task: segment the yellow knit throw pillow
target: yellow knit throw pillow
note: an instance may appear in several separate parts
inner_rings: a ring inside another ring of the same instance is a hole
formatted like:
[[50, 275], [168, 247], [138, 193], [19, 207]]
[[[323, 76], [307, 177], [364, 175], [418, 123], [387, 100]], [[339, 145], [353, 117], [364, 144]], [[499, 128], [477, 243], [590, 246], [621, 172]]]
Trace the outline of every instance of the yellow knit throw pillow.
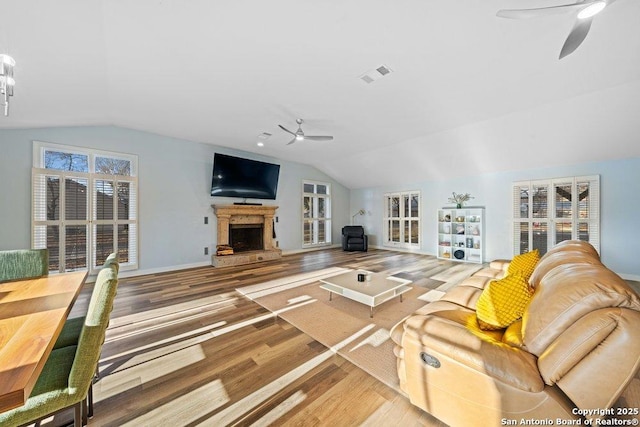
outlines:
[[526, 281], [528, 281], [534, 270], [537, 264], [540, 259], [539, 251], [536, 249], [532, 250], [532, 251], [513, 257], [508, 267], [508, 274], [511, 274], [517, 271], [521, 271]]
[[476, 311], [479, 327], [484, 330], [496, 330], [504, 328], [521, 318], [531, 298], [531, 295], [527, 281], [521, 271], [516, 271], [513, 273], [509, 273], [503, 278], [499, 280], [494, 280], [487, 284], [478, 300], [476, 307]]

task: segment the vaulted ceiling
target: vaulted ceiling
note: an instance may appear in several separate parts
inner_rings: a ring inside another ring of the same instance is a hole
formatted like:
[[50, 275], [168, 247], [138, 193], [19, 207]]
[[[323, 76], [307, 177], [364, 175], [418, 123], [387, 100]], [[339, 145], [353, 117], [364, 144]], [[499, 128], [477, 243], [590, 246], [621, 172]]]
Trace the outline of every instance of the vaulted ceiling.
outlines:
[[[497, 9], [542, 7], [563, 4], [562, 0], [403, 0], [393, 1], [371, 0], [318, 1], [302, 0], [128, 0], [1, 0], [0, 51], [16, 58], [16, 86], [9, 117], [0, 117], [0, 129], [57, 126], [115, 125], [193, 141], [219, 145], [313, 165], [351, 188], [438, 179], [455, 174], [472, 174], [640, 156], [640, 119], [640, 1], [618, 0], [597, 16], [584, 43], [574, 53], [559, 61], [559, 52], [576, 17], [572, 14], [525, 20], [497, 19]], [[276, 125], [296, 130], [295, 118], [304, 118], [306, 134], [334, 135], [331, 142], [304, 141], [286, 145], [292, 138]], [[367, 85], [359, 76], [383, 64], [394, 72]], [[272, 134], [261, 148], [256, 145], [263, 131]]]

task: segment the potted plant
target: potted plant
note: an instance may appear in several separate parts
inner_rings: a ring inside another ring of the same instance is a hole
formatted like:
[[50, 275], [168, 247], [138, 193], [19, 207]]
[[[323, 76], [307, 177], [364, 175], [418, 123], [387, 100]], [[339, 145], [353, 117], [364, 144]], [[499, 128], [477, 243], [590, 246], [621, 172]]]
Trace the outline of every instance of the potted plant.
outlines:
[[474, 198], [468, 193], [462, 194], [458, 194], [454, 192], [452, 193], [453, 197], [448, 198], [448, 203], [456, 203], [456, 208], [459, 209], [463, 207], [464, 202]]

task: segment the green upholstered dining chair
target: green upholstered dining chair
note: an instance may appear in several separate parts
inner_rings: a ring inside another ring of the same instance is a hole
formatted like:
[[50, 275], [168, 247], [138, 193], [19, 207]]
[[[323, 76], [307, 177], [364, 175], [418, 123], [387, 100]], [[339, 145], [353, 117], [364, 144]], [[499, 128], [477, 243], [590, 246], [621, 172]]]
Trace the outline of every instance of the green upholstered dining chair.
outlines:
[[117, 260], [117, 254], [111, 254], [98, 274], [77, 345], [63, 347], [53, 350], [42, 371], [31, 394], [24, 405], [0, 414], [0, 426], [18, 426], [28, 424], [70, 407], [74, 407], [74, 426], [78, 427], [86, 424], [87, 397], [92, 384], [104, 340], [117, 290], [119, 266]]
[[67, 319], [59, 336], [53, 347], [53, 350], [69, 346], [77, 345], [85, 320], [85, 316], [78, 316], [80, 317], [69, 318]]
[[0, 251], [0, 282], [12, 280], [23, 279], [44, 276], [48, 274], [49, 266], [49, 253], [48, 249], [29, 249], [27, 250], [14, 250]]
[[[59, 336], [53, 347], [54, 350], [70, 346], [77, 346], [79, 339], [85, 320], [85, 316], [76, 317], [67, 319]], [[93, 417], [93, 390], [90, 386], [88, 397], [88, 416]], [[97, 367], [96, 370], [95, 377], [97, 378], [99, 374]]]

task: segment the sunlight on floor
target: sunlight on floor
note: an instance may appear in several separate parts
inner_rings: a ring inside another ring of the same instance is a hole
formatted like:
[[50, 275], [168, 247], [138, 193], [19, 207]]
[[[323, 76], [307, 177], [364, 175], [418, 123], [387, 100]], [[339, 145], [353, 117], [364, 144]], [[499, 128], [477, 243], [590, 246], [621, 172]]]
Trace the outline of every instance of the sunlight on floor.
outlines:
[[255, 408], [316, 367], [331, 357], [340, 349], [352, 342], [372, 329], [376, 326], [372, 324], [363, 328], [327, 351], [300, 365], [279, 378], [231, 405], [225, 408], [221, 411], [205, 421], [201, 425], [213, 426], [226, 425], [249, 412], [251, 408]]
[[291, 305], [287, 307], [273, 311], [273, 315], [278, 315], [287, 311], [302, 307], [309, 304], [313, 303], [317, 301], [317, 299], [306, 299], [305, 301]]
[[350, 270], [344, 268], [336, 267], [333, 267], [311, 272], [303, 273], [278, 279], [271, 280], [263, 283], [237, 288], [236, 291], [252, 300], [289, 289], [306, 285], [321, 279], [329, 277]]
[[364, 346], [369, 345], [373, 347], [377, 347], [381, 345], [385, 342], [390, 339], [390, 331], [386, 329], [381, 328], [351, 349], [350, 352], [352, 352]]
[[333, 352], [326, 351], [290, 371], [272, 382], [250, 394], [215, 414], [199, 425], [208, 426], [215, 426], [228, 425], [242, 416], [258, 406], [325, 361], [334, 356]]
[[445, 295], [445, 292], [440, 291], [436, 290], [432, 290], [418, 297], [418, 299], [427, 302], [432, 302], [438, 300], [444, 295]]
[[165, 319], [169, 316], [174, 315], [178, 315], [184, 317], [190, 313], [199, 314], [205, 312], [213, 313], [217, 311], [221, 308], [225, 308], [231, 306], [237, 302], [238, 298], [231, 292], [208, 297], [201, 298], [195, 303], [191, 301], [173, 304], [168, 307], [161, 307], [135, 313], [113, 317], [110, 322], [110, 329], [113, 330], [132, 324], [143, 325], [148, 322], [156, 323], [158, 319]]
[[195, 345], [150, 361], [143, 364], [134, 366], [124, 370], [113, 373], [102, 378], [95, 384], [94, 389], [96, 402], [109, 398], [133, 388], [162, 377], [196, 363], [205, 359], [206, 357], [202, 348], [200, 345]]
[[370, 324], [368, 325], [352, 335], [341, 342], [332, 347], [331, 346], [331, 350], [337, 353], [340, 350], [366, 333], [377, 326], [374, 324]]
[[284, 415], [293, 409], [307, 398], [307, 395], [303, 392], [299, 390], [288, 398], [275, 408], [266, 414], [256, 422], [252, 424], [252, 427], [265, 427], [271, 425]]
[[[105, 342], [114, 342], [119, 340], [126, 339], [158, 330], [163, 328], [193, 321], [202, 318], [210, 316], [215, 312], [220, 311], [219, 309], [205, 311], [171, 320], [163, 318], [160, 323], [157, 319], [153, 319], [154, 324], [147, 327], [139, 327], [131, 332], [122, 333], [114, 328], [115, 329], [108, 330], [112, 333], [107, 337]], [[234, 304], [229, 304], [228, 307], [234, 307]]]
[[312, 299], [312, 297], [307, 295], [303, 295], [301, 296], [287, 300], [287, 304], [289, 305], [296, 304], [300, 302], [308, 301], [308, 300]]
[[161, 405], [123, 425], [123, 426], [164, 425], [186, 425], [195, 421], [229, 402], [230, 398], [221, 380], [217, 379], [215, 380], [172, 400], [165, 404]]
[[[120, 353], [100, 360], [100, 368], [104, 369], [110, 365], [110, 362], [127, 356], [133, 354], [139, 354], [149, 350], [157, 349], [158, 357], [170, 351], [174, 351], [197, 343], [205, 341], [211, 337], [204, 333], [220, 328], [228, 323], [225, 321], [221, 321], [195, 330], [186, 332], [182, 334], [147, 344], [143, 346], [134, 348], [126, 352]], [[177, 345], [179, 348], [166, 348], [171, 345]], [[193, 338], [197, 341], [189, 341], [190, 338]]]

